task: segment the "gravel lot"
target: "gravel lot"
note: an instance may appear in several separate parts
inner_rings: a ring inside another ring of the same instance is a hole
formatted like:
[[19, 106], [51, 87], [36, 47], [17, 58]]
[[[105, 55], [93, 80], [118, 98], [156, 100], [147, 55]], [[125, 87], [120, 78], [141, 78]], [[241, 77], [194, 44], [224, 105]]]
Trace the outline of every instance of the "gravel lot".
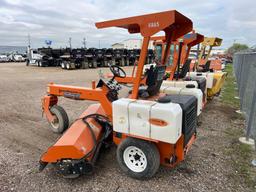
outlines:
[[[174, 169], [161, 168], [155, 177], [148, 181], [140, 181], [132, 179], [122, 173], [117, 164], [115, 157], [115, 147], [101, 155], [100, 159], [93, 174], [88, 176], [83, 176], [74, 180], [68, 180], [63, 178], [54, 171], [50, 166], [42, 172], [38, 172], [38, 162], [41, 154], [52, 144], [56, 141], [58, 135], [52, 133], [45, 118], [42, 118], [41, 107], [41, 98], [45, 94], [47, 83], [52, 82], [72, 85], [89, 86], [91, 80], [98, 79], [97, 71], [100, 69], [65, 71], [59, 68], [40, 68], [33, 66], [26, 67], [24, 63], [10, 63], [6, 64], [0, 63], [0, 174], [0, 191], [111, 191], [194, 191], [253, 191], [247, 186], [242, 178], [236, 179], [237, 175], [236, 167], [232, 167], [232, 155], [227, 155], [227, 150], [231, 148], [236, 141], [227, 133], [243, 129], [243, 120], [239, 119], [232, 108], [225, 106], [217, 99], [209, 102], [205, 110], [201, 119], [202, 123], [198, 129], [198, 138], [187, 157], [186, 160]], [[67, 111], [71, 121], [75, 119], [91, 102], [83, 101], [76, 101], [65, 99], [60, 99], [60, 103]], [[107, 67], [102, 71], [107, 72]]]

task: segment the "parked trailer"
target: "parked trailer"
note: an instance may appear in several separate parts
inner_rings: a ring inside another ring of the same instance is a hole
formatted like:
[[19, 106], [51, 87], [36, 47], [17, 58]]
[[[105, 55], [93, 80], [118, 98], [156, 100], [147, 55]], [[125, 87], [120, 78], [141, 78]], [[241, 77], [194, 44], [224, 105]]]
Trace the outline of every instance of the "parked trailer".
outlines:
[[114, 57], [114, 50], [111, 48], [107, 48], [109, 49], [106, 49], [104, 56], [104, 66], [114, 65], [115, 62]]
[[[72, 49], [68, 48], [62, 49], [54, 49], [50, 48], [41, 48], [34, 50], [29, 48], [28, 51], [27, 61], [27, 65], [31, 64], [35, 64], [41, 67], [50, 66], [60, 66], [64, 69], [84, 69], [89, 68], [104, 67], [115, 64], [119, 66], [125, 66], [134, 65], [135, 61], [138, 60], [140, 53], [140, 49], [126, 50], [128, 49], [117, 49], [107, 48], [109, 49], [102, 48], [104, 49], [91, 48], [87, 49], [83, 48]], [[154, 54], [153, 50], [149, 49], [148, 51], [146, 63], [152, 63], [154, 59]]]
[[135, 62], [138, 61], [140, 54], [140, 49], [131, 49], [133, 50], [128, 50], [128, 61], [129, 65], [134, 65]]
[[60, 56], [64, 53], [62, 53], [62, 49], [53, 49], [49, 47], [47, 48], [39, 48], [38, 51], [42, 56], [41, 60], [38, 61], [38, 65], [39, 67], [54, 66], [60, 66], [61, 64], [61, 60]]
[[71, 49], [66, 49], [65, 53], [61, 56], [62, 61], [61, 65], [62, 69], [69, 69], [67, 70], [76, 69], [80, 69], [80, 68], [84, 69], [88, 68], [88, 64], [85, 59], [86, 49], [80, 48], [79, 49], [75, 49], [69, 50]]
[[115, 65], [121, 66], [125, 66], [128, 65], [127, 62], [128, 64], [127, 59], [128, 53], [127, 49], [114, 49], [113, 54], [114, 52], [114, 61]]
[[97, 63], [97, 67], [105, 67], [108, 65], [105, 65], [104, 60], [104, 55], [106, 51], [106, 49], [104, 48], [102, 49], [96, 49], [94, 50], [95, 58]]
[[154, 61], [154, 53], [153, 49], [148, 49], [147, 60], [147, 64], [152, 64]]
[[90, 48], [86, 50], [85, 55], [85, 60], [88, 64], [89, 68], [97, 68], [97, 61], [95, 57], [95, 48]]

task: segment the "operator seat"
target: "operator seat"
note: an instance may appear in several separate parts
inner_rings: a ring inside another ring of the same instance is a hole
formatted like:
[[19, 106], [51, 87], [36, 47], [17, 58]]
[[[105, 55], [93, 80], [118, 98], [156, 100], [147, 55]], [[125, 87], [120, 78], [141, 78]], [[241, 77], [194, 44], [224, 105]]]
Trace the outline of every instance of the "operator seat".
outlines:
[[205, 65], [200, 65], [201, 68], [200, 68], [196, 71], [201, 72], [208, 72], [208, 71], [212, 72], [214, 70], [210, 69], [210, 66], [211, 62], [212, 61], [208, 60]]
[[151, 65], [149, 69], [147, 70], [145, 75], [147, 79], [146, 80], [146, 86], [140, 87], [139, 90], [139, 97], [144, 98], [148, 98], [148, 97], [156, 95], [159, 91], [165, 74], [165, 66], [155, 66]]
[[181, 70], [179, 74], [177, 72], [174, 74], [174, 78], [177, 78], [177, 75], [179, 79], [181, 79], [185, 77], [186, 77], [186, 75], [189, 71], [190, 67], [191, 59], [187, 59], [183, 66], [182, 66]]

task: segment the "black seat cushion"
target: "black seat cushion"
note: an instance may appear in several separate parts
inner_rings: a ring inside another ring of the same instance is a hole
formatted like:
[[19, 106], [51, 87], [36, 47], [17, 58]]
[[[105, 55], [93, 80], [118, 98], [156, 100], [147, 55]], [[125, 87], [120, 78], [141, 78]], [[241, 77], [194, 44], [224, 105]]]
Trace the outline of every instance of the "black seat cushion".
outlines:
[[187, 59], [185, 63], [183, 65], [179, 74], [176, 72], [175, 71], [174, 78], [180, 78], [178, 79], [186, 77], [186, 75], [189, 71], [190, 67], [191, 59]]

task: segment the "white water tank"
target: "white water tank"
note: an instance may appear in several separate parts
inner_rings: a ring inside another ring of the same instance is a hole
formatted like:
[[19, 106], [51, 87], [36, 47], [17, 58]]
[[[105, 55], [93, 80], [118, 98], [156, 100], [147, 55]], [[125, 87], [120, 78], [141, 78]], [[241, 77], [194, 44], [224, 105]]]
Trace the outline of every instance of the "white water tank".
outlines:
[[160, 92], [171, 95], [192, 95], [196, 97], [198, 102], [197, 111], [197, 116], [199, 116], [201, 114], [203, 106], [203, 94], [201, 90], [196, 88], [187, 88], [173, 87], [169, 87], [165, 86], [167, 87], [162, 87], [160, 88]]
[[171, 103], [158, 103], [154, 101], [140, 100], [135, 100], [123, 98], [112, 103], [113, 107], [113, 127], [114, 131], [142, 137], [156, 140], [168, 143], [175, 144], [181, 135], [182, 125], [182, 110], [179, 104]]
[[163, 81], [162, 86], [164, 87], [168, 86], [166, 87], [179, 87], [184, 88], [189, 84], [191, 84], [195, 86], [195, 88], [198, 88], [198, 84], [197, 81], [170, 81], [166, 80], [168, 81]]
[[212, 72], [191, 72], [187, 73], [187, 76], [190, 77], [194, 77], [198, 76], [199, 73], [201, 77], [202, 76], [206, 78], [206, 88], [211, 88], [213, 87], [214, 73]]

